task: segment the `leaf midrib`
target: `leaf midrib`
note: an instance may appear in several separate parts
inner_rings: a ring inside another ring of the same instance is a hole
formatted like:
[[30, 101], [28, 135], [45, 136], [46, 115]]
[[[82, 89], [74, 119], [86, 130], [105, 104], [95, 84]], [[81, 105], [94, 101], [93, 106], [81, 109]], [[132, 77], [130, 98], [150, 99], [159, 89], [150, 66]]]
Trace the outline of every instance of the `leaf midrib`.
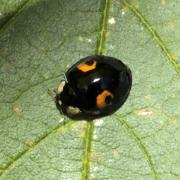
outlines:
[[[90, 171], [90, 162], [92, 145], [94, 128], [94, 122], [92, 121], [86, 121], [87, 124], [85, 128], [85, 139], [83, 140], [84, 142], [84, 150], [82, 164], [82, 173], [81, 180], [87, 180], [89, 179]], [[101, 4], [103, 5], [102, 18], [100, 25], [100, 34], [99, 39], [97, 42], [97, 46], [95, 50], [95, 53], [98, 55], [103, 55], [103, 51], [105, 43], [106, 37], [107, 27], [107, 23], [109, 15], [110, 4], [110, 0], [106, 0], [104, 1], [102, 0], [101, 3], [105, 2], [103, 3], [105, 4]]]

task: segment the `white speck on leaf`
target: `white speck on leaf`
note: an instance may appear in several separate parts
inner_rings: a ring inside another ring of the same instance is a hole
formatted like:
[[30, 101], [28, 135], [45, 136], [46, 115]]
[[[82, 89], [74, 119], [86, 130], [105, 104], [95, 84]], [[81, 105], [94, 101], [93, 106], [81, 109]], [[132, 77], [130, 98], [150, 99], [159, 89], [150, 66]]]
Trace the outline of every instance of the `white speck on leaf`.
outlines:
[[96, 165], [94, 168], [95, 173], [98, 169], [98, 167]]
[[115, 20], [112, 16], [108, 21], [109, 24], [115, 24]]
[[99, 119], [95, 121], [95, 126], [101, 126], [103, 123], [104, 122], [103, 119]]
[[142, 32], [144, 29], [144, 27], [142, 25], [140, 29], [141, 29]]
[[122, 16], [125, 14], [125, 11], [123, 11], [121, 12]]
[[115, 48], [114, 47], [113, 45], [109, 45], [109, 49], [111, 50]]
[[97, 135], [95, 133], [93, 136], [93, 139], [97, 139]]
[[141, 110], [137, 113], [139, 116], [148, 116], [153, 114], [154, 113], [150, 110], [145, 109]]
[[88, 42], [92, 42], [92, 39], [87, 39]]
[[64, 120], [63, 116], [59, 121], [59, 123], [62, 123]]

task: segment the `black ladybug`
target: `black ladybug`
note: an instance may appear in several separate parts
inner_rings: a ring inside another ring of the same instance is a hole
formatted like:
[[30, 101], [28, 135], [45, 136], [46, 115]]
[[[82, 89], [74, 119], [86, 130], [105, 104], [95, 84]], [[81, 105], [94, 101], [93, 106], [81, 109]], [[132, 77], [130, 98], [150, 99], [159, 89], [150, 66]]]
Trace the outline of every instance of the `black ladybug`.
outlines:
[[132, 82], [132, 78], [130, 69], [124, 64], [119, 60], [115, 58], [106, 56], [93, 55], [84, 58], [80, 60], [69, 69], [65, 74], [66, 80], [62, 81], [58, 89], [58, 92], [56, 96], [56, 104], [58, 109], [62, 112], [69, 117], [73, 119], [89, 119], [89, 120], [102, 117], [113, 113], [124, 103], [128, 96], [131, 88]]

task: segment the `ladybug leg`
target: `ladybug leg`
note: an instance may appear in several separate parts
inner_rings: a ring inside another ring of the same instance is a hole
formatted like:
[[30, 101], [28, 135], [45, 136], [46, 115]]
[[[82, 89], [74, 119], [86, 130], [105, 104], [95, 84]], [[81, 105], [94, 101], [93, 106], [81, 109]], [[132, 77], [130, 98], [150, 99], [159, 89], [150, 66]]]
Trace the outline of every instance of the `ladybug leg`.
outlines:
[[48, 89], [48, 93], [54, 100], [57, 95], [58, 94], [60, 94], [63, 90], [64, 86], [66, 82], [65, 80], [62, 80], [57, 88], [52, 90]]
[[57, 93], [56, 93], [54, 89], [52, 90], [53, 89], [48, 89], [48, 92], [47, 92], [49, 96], [51, 96], [53, 99], [54, 100], [56, 96]]

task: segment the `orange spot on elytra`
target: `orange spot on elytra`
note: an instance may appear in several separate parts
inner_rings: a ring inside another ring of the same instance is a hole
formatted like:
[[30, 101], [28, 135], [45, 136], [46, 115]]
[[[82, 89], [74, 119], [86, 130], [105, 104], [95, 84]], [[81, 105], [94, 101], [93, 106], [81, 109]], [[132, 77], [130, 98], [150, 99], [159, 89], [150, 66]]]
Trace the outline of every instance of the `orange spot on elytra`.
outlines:
[[84, 63], [80, 63], [77, 67], [78, 69], [84, 72], [87, 72], [92, 70], [96, 68], [96, 61], [94, 60], [92, 65], [89, 65]]
[[105, 101], [106, 97], [109, 96], [112, 98], [113, 98], [113, 94], [110, 92], [106, 90], [103, 91], [103, 92], [99, 94], [96, 98], [96, 103], [98, 108], [102, 108], [106, 106], [107, 105]]

